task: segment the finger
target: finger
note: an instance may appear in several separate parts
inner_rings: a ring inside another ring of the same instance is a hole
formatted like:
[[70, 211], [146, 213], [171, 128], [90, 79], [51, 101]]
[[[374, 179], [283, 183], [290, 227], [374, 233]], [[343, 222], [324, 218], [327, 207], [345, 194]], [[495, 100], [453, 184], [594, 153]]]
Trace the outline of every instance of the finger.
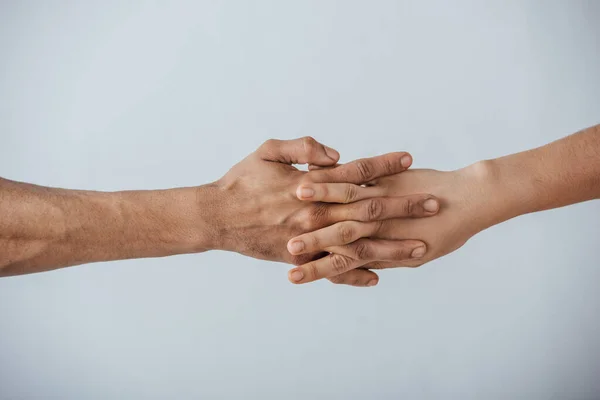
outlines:
[[420, 260], [425, 256], [427, 248], [424, 242], [416, 240], [383, 240], [363, 238], [344, 246], [335, 246], [324, 249], [331, 253], [338, 254], [358, 260], [362, 260], [363, 264], [374, 261], [396, 262], [395, 263]]
[[318, 142], [310, 136], [292, 140], [280, 140], [272, 139], [268, 140], [259, 147], [257, 153], [263, 160], [270, 161], [279, 162], [287, 164], [312, 164], [320, 166], [331, 166], [336, 164], [340, 157], [339, 153], [335, 150]]
[[330, 254], [330, 255], [297, 267], [288, 272], [288, 279], [293, 283], [298, 284], [302, 284], [325, 278], [339, 275], [359, 267], [366, 262], [359, 260], [355, 260], [346, 256], [338, 254]]
[[298, 199], [309, 201], [317, 201], [333, 203], [349, 203], [360, 200], [373, 197], [380, 197], [385, 195], [385, 188], [373, 186], [371, 187], [364, 187], [349, 183], [313, 183], [309, 182], [301, 185], [297, 188], [296, 193]]
[[[348, 220], [363, 221], [363, 222], [399, 218], [416, 218], [429, 217], [435, 215], [440, 210], [439, 202], [434, 196], [427, 194], [418, 194], [400, 197], [378, 197], [357, 201], [350, 204], [336, 204], [328, 207], [327, 216], [328, 222], [331, 223]], [[362, 188], [365, 189], [370, 189], [375, 192], [379, 189], [373, 188]]]
[[362, 268], [358, 268], [338, 275], [327, 278], [330, 282], [336, 284], [340, 284], [353, 286], [358, 287], [369, 287], [377, 285], [379, 281], [379, 278], [377, 274], [371, 271]]
[[309, 171], [318, 170], [324, 169], [337, 167], [343, 164], [337, 164], [333, 165], [324, 167], [325, 166], [320, 166], [312, 164], [310, 164], [308, 165], [308, 169]]
[[362, 268], [371, 269], [369, 270], [376, 269], [374, 270], [397, 268], [417, 268], [423, 264], [422, 260], [409, 260], [402, 262], [398, 262], [380, 261], [372, 262], [363, 266]]
[[404, 265], [398, 263], [385, 261], [376, 261], [364, 265], [363, 268], [371, 270], [375, 270], [386, 269], [404, 267]]
[[288, 251], [293, 255], [297, 255], [312, 252], [320, 251], [329, 247], [335, 246], [339, 246], [351, 243], [363, 237], [367, 237], [375, 235], [381, 225], [379, 222], [372, 222], [366, 223], [354, 221], [343, 221], [327, 227], [308, 233], [298, 236], [290, 240], [287, 245]]
[[334, 183], [341, 182], [359, 184], [367, 183], [379, 177], [391, 175], [405, 171], [412, 163], [412, 157], [407, 152], [396, 152], [374, 157], [356, 160], [338, 167], [334, 168], [312, 171], [308, 172], [308, 177], [314, 182], [323, 182]]

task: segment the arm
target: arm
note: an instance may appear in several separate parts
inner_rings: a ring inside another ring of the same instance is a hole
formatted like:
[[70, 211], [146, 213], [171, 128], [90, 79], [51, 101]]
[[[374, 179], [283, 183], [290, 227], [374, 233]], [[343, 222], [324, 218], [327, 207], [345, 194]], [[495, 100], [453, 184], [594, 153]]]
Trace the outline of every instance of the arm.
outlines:
[[475, 172], [476, 177], [486, 186], [488, 200], [492, 201], [496, 217], [488, 222], [489, 226], [523, 214], [545, 210], [600, 198], [600, 125], [596, 125], [567, 137], [538, 148], [492, 160], [484, 161], [471, 167]]
[[[364, 268], [416, 267], [456, 250], [475, 234], [494, 225], [520, 215], [600, 198], [600, 124], [539, 148], [492, 160], [486, 160], [456, 171], [414, 170], [380, 179], [372, 188], [354, 187], [359, 196], [401, 196], [407, 193], [434, 193], [441, 201], [442, 207], [435, 217], [419, 220], [386, 220], [379, 223], [370, 222], [346, 221], [294, 238], [287, 244], [291, 254], [297, 254], [295, 242], [302, 242], [306, 251], [324, 250], [333, 253], [330, 257], [312, 261], [290, 271], [289, 278], [293, 283], [304, 283], [325, 277], [337, 283], [351, 283], [368, 287], [378, 282]], [[331, 194], [334, 183], [310, 183], [298, 189], [311, 188], [317, 193], [313, 200], [336, 203], [341, 199]], [[425, 242], [418, 257], [408, 258], [393, 242], [408, 237]], [[314, 177], [320, 182], [327, 182], [327, 176]], [[316, 171], [313, 173], [326, 175], [328, 171]]]
[[0, 275], [11, 275], [35, 272], [92, 262], [145, 257], [156, 257], [203, 251], [215, 247], [214, 239], [215, 223], [212, 217], [216, 199], [216, 188], [210, 185], [194, 188], [148, 191], [128, 191], [111, 193], [48, 188], [0, 179]]
[[[285, 248], [288, 238], [349, 218], [369, 220], [367, 204], [342, 207], [299, 201], [294, 194], [296, 187], [306, 179], [306, 172], [298, 171], [292, 164], [334, 165], [339, 159], [337, 152], [309, 138], [287, 141], [269, 140], [215, 183], [197, 187], [147, 191], [101, 192], [55, 189], [0, 179], [0, 276], [38, 272], [85, 263], [134, 258], [157, 257], [219, 249], [237, 252], [257, 258], [300, 264], [318, 256], [318, 252], [295, 256], [289, 254]], [[332, 169], [333, 180], [361, 183], [361, 168], [366, 167], [376, 177], [403, 171], [411, 164], [402, 163], [407, 153], [392, 153]], [[429, 216], [435, 214], [418, 207], [411, 211], [411, 216]], [[433, 196], [417, 195], [406, 199], [420, 204]], [[406, 248], [422, 245], [422, 242], [407, 240], [397, 244]], [[400, 211], [394, 217], [404, 216]]]

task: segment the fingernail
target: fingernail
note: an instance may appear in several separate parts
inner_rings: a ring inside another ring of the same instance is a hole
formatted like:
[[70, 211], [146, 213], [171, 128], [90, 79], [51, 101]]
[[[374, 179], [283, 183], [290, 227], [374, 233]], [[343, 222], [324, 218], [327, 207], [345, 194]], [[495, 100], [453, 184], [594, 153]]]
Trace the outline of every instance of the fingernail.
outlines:
[[438, 211], [439, 206], [438, 202], [434, 199], [428, 199], [423, 203], [423, 207], [426, 211], [430, 212], [434, 212]]
[[376, 285], [377, 284], [377, 280], [375, 279], [371, 280], [367, 283], [368, 288], [369, 287], [371, 287]]
[[412, 251], [411, 256], [413, 258], [418, 258], [422, 257], [425, 253], [426, 249], [422, 246], [417, 248]]
[[339, 160], [340, 156], [340, 154], [335, 150], [327, 146], [324, 146], [325, 151], [328, 157], [334, 161], [335, 162], [337, 162]]
[[302, 271], [300, 270], [294, 270], [291, 274], [290, 276], [292, 281], [297, 282], [301, 281], [303, 279], [304, 275]]
[[301, 253], [304, 250], [305, 246], [304, 242], [300, 241], [295, 241], [289, 244], [289, 249], [290, 253], [295, 254]]
[[404, 155], [401, 159], [401, 165], [406, 168], [410, 167], [410, 166], [412, 162], [412, 157], [409, 155]]
[[314, 196], [315, 192], [313, 189], [304, 187], [303, 189], [302, 187], [297, 190], [297, 194], [300, 198], [305, 199], [306, 199], [310, 198]]

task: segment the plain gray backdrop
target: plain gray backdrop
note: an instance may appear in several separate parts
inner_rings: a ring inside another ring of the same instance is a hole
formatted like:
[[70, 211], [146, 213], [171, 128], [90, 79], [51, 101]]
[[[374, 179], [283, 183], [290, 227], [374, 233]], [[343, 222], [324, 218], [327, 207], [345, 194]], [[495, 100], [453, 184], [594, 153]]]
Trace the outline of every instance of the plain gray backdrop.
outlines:
[[[339, 150], [344, 161], [391, 151], [410, 150], [418, 167], [454, 169], [479, 161], [538, 146], [600, 121], [600, 2], [596, 1], [123, 1], [5, 1], [0, 2], [0, 176], [44, 185], [95, 190], [154, 189], [212, 182], [268, 138], [284, 139], [310, 135]], [[600, 202], [591, 202], [511, 220], [481, 233], [456, 252], [421, 268], [384, 271], [378, 288], [365, 289], [335, 286], [326, 281], [298, 287], [287, 282], [287, 266], [221, 252], [86, 265], [48, 273], [0, 279], [0, 398], [73, 399], [397, 399], [600, 399]]]

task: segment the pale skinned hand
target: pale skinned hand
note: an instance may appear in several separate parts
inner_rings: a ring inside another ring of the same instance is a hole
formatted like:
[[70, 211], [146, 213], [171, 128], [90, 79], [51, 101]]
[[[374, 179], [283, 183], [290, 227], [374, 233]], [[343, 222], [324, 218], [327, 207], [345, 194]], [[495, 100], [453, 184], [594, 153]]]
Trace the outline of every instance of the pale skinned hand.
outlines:
[[[366, 269], [379, 269], [397, 267], [417, 267], [456, 250], [475, 234], [491, 224], [486, 218], [485, 199], [481, 196], [479, 173], [476, 165], [458, 171], [446, 172], [431, 170], [413, 170], [375, 180], [368, 188], [355, 185], [351, 188], [346, 184], [332, 183], [304, 184], [298, 187], [297, 194], [299, 198], [309, 201], [318, 201], [330, 203], [346, 203], [369, 198], [375, 222], [346, 221], [295, 237], [288, 242], [288, 249], [293, 255], [322, 251], [331, 253], [330, 255], [307, 263], [289, 271], [289, 280], [294, 283], [306, 283], [327, 277], [331, 282], [360, 286], [372, 286], [378, 283], [378, 275]], [[403, 196], [416, 193], [434, 193], [442, 204], [438, 214], [430, 218], [416, 219], [389, 219], [386, 217], [399, 212], [408, 216], [416, 205]], [[400, 248], [394, 245], [395, 241], [409, 238], [423, 241], [424, 246], [416, 248]], [[301, 196], [308, 188], [315, 194], [309, 198]]]
[[[307, 172], [296, 169], [292, 164], [309, 164], [323, 166], [335, 166], [340, 156], [337, 152], [308, 137], [294, 140], [268, 140], [256, 151], [231, 169], [226, 175], [215, 183], [213, 212], [216, 229], [213, 236], [215, 242], [213, 248], [238, 252], [252, 257], [295, 264], [303, 264], [323, 255], [321, 249], [307, 250], [292, 256], [285, 247], [290, 238], [346, 220], [363, 221], [373, 221], [385, 218], [426, 217], [434, 215], [437, 208], [432, 212], [424, 210], [425, 201], [435, 198], [427, 194], [412, 195], [407, 193], [406, 197], [381, 200], [390, 212], [378, 214], [371, 200], [360, 201], [357, 196], [352, 204], [329, 204], [298, 199], [296, 195], [296, 188], [301, 185], [323, 182], [345, 182], [354, 186], [386, 176], [404, 172], [410, 165], [413, 159], [407, 153], [399, 152], [356, 161], [325, 170]], [[401, 240], [393, 242], [393, 246], [409, 258], [414, 249], [424, 246], [422, 242], [406, 237]], [[396, 206], [400, 201], [414, 205], [410, 209]], [[337, 186], [341, 191], [344, 186]]]

